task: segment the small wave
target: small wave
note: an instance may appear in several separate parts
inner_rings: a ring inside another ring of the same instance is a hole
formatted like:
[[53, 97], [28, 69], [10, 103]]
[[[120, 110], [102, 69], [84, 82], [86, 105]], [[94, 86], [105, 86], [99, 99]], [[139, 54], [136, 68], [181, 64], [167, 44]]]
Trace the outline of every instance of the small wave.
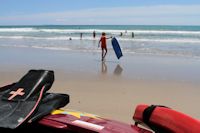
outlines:
[[192, 58], [200, 60], [200, 56], [199, 55], [195, 55], [191, 53], [188, 53], [188, 54], [177, 52], [176, 54], [174, 51], [174, 53], [159, 51], [154, 52], [156, 51], [152, 52], [150, 51], [146, 52], [148, 51], [138, 51], [140, 52], [136, 51], [128, 51], [124, 50], [123, 53], [125, 54], [129, 54], [136, 55], [134, 54], [141, 55], [151, 55], [156, 56], [154, 55], [159, 56], [166, 56], [177, 57], [181, 57]]
[[169, 31], [165, 30], [167, 31], [162, 30], [164, 31], [160, 30], [135, 30], [133, 31], [129, 31], [132, 32], [140, 34], [177, 34], [181, 35], [179, 34], [186, 35], [200, 35], [200, 31]]
[[55, 50], [69, 51], [72, 50], [72, 49], [64, 47], [51, 47], [45, 46], [47, 47], [41, 46], [32, 46], [32, 48], [44, 49]]
[[67, 36], [53, 37], [39, 37], [25, 36], [0, 36], [0, 39], [29, 39], [44, 40], [69, 40], [71, 38], [73, 40], [97, 40], [97, 37], [96, 39], [92, 37], [85, 37], [81, 39], [80, 38], [80, 37], [75, 36], [71, 37], [73, 36]]
[[[138, 42], [153, 42], [170, 43], [200, 43], [200, 39], [186, 39], [182, 38], [166, 39], [152, 39], [154, 38], [150, 39], [140, 38], [141, 39], [133, 38], [124, 38], [118, 37], [119, 42], [120, 41], [133, 42], [131, 43]], [[23, 36], [0, 36], [0, 39], [27, 39], [44, 40], [56, 40], [60, 41], [65, 40], [69, 40], [71, 38], [73, 40], [84, 40], [82, 41], [86, 40], [91, 41], [97, 40], [100, 38], [95, 38], [87, 36], [86, 36], [81, 39], [79, 38], [81, 37], [73, 36], [67, 36], [51, 37], [39, 37]]]
[[57, 33], [93, 33], [95, 31], [97, 33], [101, 33], [107, 31], [105, 32], [114, 33], [118, 33], [123, 31], [121, 30], [109, 30], [93, 29], [41, 29], [37, 28], [39, 29], [35, 28], [0, 28], [0, 32], [42, 32]]
[[22, 39], [26, 37], [22, 36], [0, 36], [0, 38], [5, 39]]
[[39, 32], [56, 33], [74, 33], [88, 33], [90, 34], [94, 32], [99, 33], [105, 32], [109, 34], [118, 35], [119, 33], [130, 34], [133, 32], [133, 33], [138, 34], [166, 34], [189, 35], [200, 35], [200, 31], [187, 31], [165, 30], [112, 30], [96, 29], [49, 29], [25, 28], [0, 28], [0, 32]]
[[0, 28], [0, 32], [37, 32], [37, 30], [33, 28]]
[[126, 41], [141, 42], [155, 42], [170, 43], [200, 43], [200, 39], [122, 39], [124, 38], [118, 40]]
[[44, 49], [53, 50], [68, 51], [73, 50], [67, 47], [58, 47], [54, 46], [56, 47], [52, 46], [42, 46], [32, 45], [33, 46], [26, 45], [20, 45], [22, 44], [18, 45], [7, 45], [1, 44], [3, 45], [0, 45], [2, 47], [9, 47], [24, 48], [31, 48]]

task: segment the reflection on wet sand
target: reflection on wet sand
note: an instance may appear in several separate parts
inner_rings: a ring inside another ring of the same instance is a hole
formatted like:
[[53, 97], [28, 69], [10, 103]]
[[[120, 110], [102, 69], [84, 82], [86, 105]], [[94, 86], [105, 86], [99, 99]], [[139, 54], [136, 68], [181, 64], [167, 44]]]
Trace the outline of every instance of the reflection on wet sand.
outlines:
[[[122, 74], [123, 70], [123, 68], [118, 64], [117, 64], [113, 72], [114, 75], [119, 76]], [[101, 73], [103, 74], [107, 74], [108, 73], [108, 69], [105, 61], [102, 61], [101, 64]]]
[[107, 66], [103, 60], [102, 62], [102, 68], [101, 66], [102, 69], [101, 70], [102, 74], [106, 74], [107, 72]]
[[122, 74], [123, 69], [118, 63], [117, 65], [113, 73], [113, 74], [118, 76]]

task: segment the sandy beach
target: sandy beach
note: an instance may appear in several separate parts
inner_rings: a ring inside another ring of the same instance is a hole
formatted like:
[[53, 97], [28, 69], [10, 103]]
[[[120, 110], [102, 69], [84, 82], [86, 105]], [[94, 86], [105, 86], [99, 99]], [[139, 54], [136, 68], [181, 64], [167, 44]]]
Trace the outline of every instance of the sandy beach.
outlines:
[[100, 60], [100, 53], [69, 51], [50, 50], [31, 48], [0, 47], [0, 73], [1, 77], [0, 82], [0, 86], [15, 82], [21, 78], [29, 69], [43, 69], [54, 70], [55, 74], [55, 81], [50, 92], [66, 93], [70, 95], [70, 103], [64, 108], [67, 108], [95, 114], [112, 119], [119, 120], [128, 123], [132, 123], [132, 116], [136, 105], [143, 103], [148, 104], [153, 104], [164, 105], [180, 111], [199, 119], [200, 119], [200, 107], [197, 105], [200, 100], [199, 94], [200, 94], [199, 84], [200, 78], [200, 60], [194, 58], [167, 56], [141, 55], [139, 54], [124, 54], [124, 56], [119, 62], [113, 52], [109, 52], [105, 62], [103, 64]]

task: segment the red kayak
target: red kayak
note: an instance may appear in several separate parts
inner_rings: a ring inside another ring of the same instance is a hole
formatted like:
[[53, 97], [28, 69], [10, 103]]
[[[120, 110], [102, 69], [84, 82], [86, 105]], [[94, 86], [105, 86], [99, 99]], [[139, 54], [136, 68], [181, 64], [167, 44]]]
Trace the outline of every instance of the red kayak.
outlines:
[[58, 94], [50, 93], [46, 92], [52, 85], [54, 79], [54, 75], [53, 71], [41, 70], [30, 70], [24, 77], [17, 82], [0, 88], [0, 131], [4, 133], [11, 132], [15, 133], [16, 132], [26, 133], [30, 131], [34, 131], [38, 133], [83, 133], [154, 133], [152, 132], [161, 133], [200, 133], [200, 121], [182, 113], [169, 108], [168, 107], [151, 105], [152, 106], [144, 105], [139, 105], [137, 106], [133, 115], [133, 123], [129, 124], [105, 118], [92, 114], [66, 109], [68, 110], [64, 110], [58, 109], [65, 106], [69, 103], [69, 95], [65, 94]]

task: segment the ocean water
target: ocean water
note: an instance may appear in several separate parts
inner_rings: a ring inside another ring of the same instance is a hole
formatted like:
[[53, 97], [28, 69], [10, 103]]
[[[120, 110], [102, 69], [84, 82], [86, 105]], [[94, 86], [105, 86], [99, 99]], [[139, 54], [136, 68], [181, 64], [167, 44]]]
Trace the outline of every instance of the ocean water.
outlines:
[[[43, 26], [0, 26], [0, 47], [29, 47], [45, 49], [56, 50], [74, 51], [87, 52], [99, 52], [101, 51], [97, 48], [98, 42], [102, 32], [106, 32], [107, 36], [114, 36], [118, 39], [124, 54], [143, 54], [175, 56], [182, 56], [196, 58], [200, 58], [200, 26], [161, 26], [157, 25], [153, 26], [133, 25], [65, 25], [45, 25]], [[111, 41], [108, 39], [108, 49], [112, 49]], [[94, 30], [97, 36], [93, 39], [93, 34]], [[82, 38], [79, 36], [82, 32]], [[131, 35], [134, 34], [134, 37]]]

